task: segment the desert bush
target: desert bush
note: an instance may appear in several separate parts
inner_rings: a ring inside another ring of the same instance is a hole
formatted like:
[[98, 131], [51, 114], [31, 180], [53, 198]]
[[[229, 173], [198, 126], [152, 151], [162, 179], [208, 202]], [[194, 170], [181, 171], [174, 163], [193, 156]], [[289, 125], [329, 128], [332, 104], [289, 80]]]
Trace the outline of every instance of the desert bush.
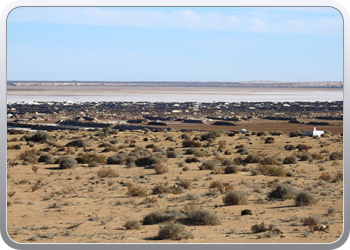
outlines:
[[186, 163], [193, 163], [200, 162], [200, 160], [196, 157], [187, 157], [185, 160]]
[[343, 181], [343, 172], [338, 172], [335, 176], [333, 180], [331, 181], [335, 182], [338, 182]]
[[55, 161], [53, 156], [51, 154], [47, 153], [46, 153], [42, 155], [41, 155], [38, 160], [38, 162], [45, 162], [47, 164], [54, 164]]
[[292, 145], [285, 145], [284, 149], [285, 148], [287, 150], [292, 151], [290, 150], [295, 150], [296, 148]]
[[225, 205], [246, 205], [248, 204], [248, 200], [246, 194], [242, 192], [238, 191], [231, 191], [227, 193], [223, 196], [223, 201]]
[[286, 173], [282, 166], [275, 166], [261, 165], [256, 168], [251, 170], [252, 175], [257, 175], [259, 174], [271, 176], [280, 176], [278, 177], [286, 176]]
[[272, 229], [272, 226], [266, 226], [263, 221], [262, 223], [253, 225], [251, 228], [251, 230], [253, 233], [257, 233], [264, 232], [268, 231]]
[[322, 155], [318, 153], [312, 153], [311, 155], [314, 160], [323, 160], [325, 157]]
[[152, 212], [147, 215], [143, 218], [143, 225], [151, 225], [159, 223], [168, 221], [174, 218], [185, 218], [186, 216], [178, 210], [176, 209], [172, 209], [174, 210], [168, 210], [164, 212], [156, 211], [157, 212]]
[[168, 151], [167, 154], [167, 158], [178, 158], [179, 157], [179, 153], [175, 151]]
[[300, 161], [312, 161], [313, 159], [313, 157], [308, 153], [304, 153], [300, 155], [299, 158]]
[[135, 162], [136, 165], [139, 166], [149, 166], [155, 164], [162, 164], [163, 162], [163, 157], [161, 155], [157, 154], [157, 155], [155, 154], [145, 157], [138, 158]]
[[320, 179], [324, 181], [328, 181], [327, 182], [331, 181], [332, 178], [329, 172], [324, 172], [319, 176], [319, 180]]
[[260, 137], [261, 136], [268, 136], [269, 134], [269, 132], [265, 131], [260, 131], [255, 134]]
[[297, 151], [309, 151], [312, 147], [308, 145], [304, 144], [300, 144], [295, 147], [299, 150]]
[[130, 220], [128, 220], [124, 225], [124, 227], [128, 230], [140, 230], [141, 228], [141, 224], [138, 220], [132, 219]]
[[74, 140], [66, 144], [66, 147], [88, 147], [92, 145], [86, 141], [85, 141], [81, 139], [76, 139], [78, 140]]
[[99, 167], [99, 163], [92, 161], [94, 162], [89, 162], [88, 165], [89, 168], [92, 168]]
[[189, 139], [185, 139], [184, 141], [183, 139], [182, 146], [185, 147], [193, 147], [200, 148], [202, 147], [202, 143], [200, 143], [200, 142]]
[[172, 193], [171, 188], [166, 185], [162, 184], [157, 184], [152, 190], [152, 194], [170, 193]]
[[221, 135], [220, 132], [216, 131], [210, 131], [209, 133], [203, 134], [200, 136], [202, 141], [211, 139], [214, 140], [218, 137], [222, 136]]
[[270, 134], [274, 136], [279, 136], [285, 134], [281, 131], [272, 131]]
[[236, 165], [229, 165], [225, 167], [224, 170], [225, 173], [228, 174], [234, 173], [235, 174], [239, 172], [240, 171], [240, 167]]
[[246, 163], [260, 163], [263, 159], [262, 157], [257, 155], [251, 154], [247, 156], [243, 161]]
[[233, 165], [234, 164], [232, 159], [225, 159], [222, 161], [222, 165], [224, 166]]
[[148, 192], [146, 188], [139, 185], [134, 184], [130, 184], [129, 186], [128, 184], [128, 189], [127, 194], [132, 196], [135, 197], [135, 196], [139, 197], [143, 197], [148, 195]]
[[200, 198], [197, 194], [193, 193], [190, 193], [186, 194], [185, 198], [187, 199], [185, 200], [190, 200], [194, 201], [195, 200], [199, 200]]
[[190, 180], [181, 180], [180, 182], [176, 183], [177, 185], [183, 187], [185, 189], [191, 189], [192, 185]]
[[109, 156], [107, 159], [107, 164], [115, 164], [122, 165], [126, 163], [126, 158], [124, 154], [116, 154], [118, 155]]
[[41, 131], [37, 132], [33, 135], [27, 135], [23, 136], [24, 140], [28, 141], [41, 142], [51, 141], [55, 139], [50, 135], [45, 132], [39, 132]]
[[212, 225], [217, 225], [221, 224], [221, 220], [220, 219], [216, 214], [206, 210], [193, 210], [195, 211], [190, 211], [187, 216], [192, 222], [197, 224]]
[[22, 160], [26, 160], [24, 159], [28, 157], [32, 158], [36, 158], [37, 151], [35, 150], [37, 149], [27, 149], [29, 150], [24, 150], [24, 151], [19, 153], [18, 158], [18, 159]]
[[267, 144], [271, 144], [274, 143], [274, 138], [272, 137], [268, 137], [265, 139], [265, 143]]
[[196, 149], [190, 148], [186, 150], [184, 154], [189, 155], [193, 154], [198, 150]]
[[288, 156], [284, 158], [283, 163], [284, 164], [296, 164], [298, 161], [297, 157], [293, 155], [292, 156]]
[[289, 137], [293, 137], [304, 136], [304, 133], [302, 131], [296, 130], [298, 131], [294, 131], [289, 134]]
[[84, 163], [82, 164], [93, 162], [101, 163], [105, 163], [106, 161], [106, 157], [104, 155], [100, 154], [101, 155], [94, 153], [86, 153], [76, 158], [77, 162], [80, 163]]
[[182, 134], [181, 137], [183, 139], [189, 139], [190, 137], [186, 134]]
[[174, 240], [189, 239], [193, 239], [194, 237], [192, 233], [185, 228], [186, 227], [182, 225], [177, 223], [170, 223], [159, 227], [158, 237], [161, 239], [170, 239]]
[[76, 160], [69, 156], [63, 156], [57, 159], [59, 160], [55, 161], [59, 164], [59, 168], [64, 169], [70, 169], [74, 168], [78, 166]]
[[296, 206], [306, 206], [311, 205], [317, 203], [317, 200], [314, 195], [309, 192], [305, 191], [302, 191], [298, 193], [295, 199]]
[[330, 159], [331, 160], [342, 160], [343, 158], [343, 153], [338, 151], [331, 153], [329, 157]]
[[108, 167], [109, 168], [102, 168], [98, 170], [97, 175], [98, 176], [101, 178], [110, 177], [117, 177], [120, 175], [115, 171], [117, 170], [112, 169]]
[[214, 181], [212, 182], [211, 182], [209, 187], [212, 188], [214, 188], [221, 192], [223, 194], [227, 193], [228, 192], [233, 190], [234, 188], [233, 184], [229, 182]]
[[202, 157], [210, 155], [208, 154], [210, 153], [206, 150], [200, 149], [202, 150], [197, 150], [194, 152], [194, 156], [197, 157]]
[[248, 155], [250, 152], [250, 150], [244, 147], [240, 148], [236, 151], [236, 153], [240, 153], [242, 155]]
[[267, 165], [281, 165], [281, 163], [280, 159], [279, 159], [275, 156], [270, 156], [272, 157], [267, 157], [263, 158], [263, 160], [259, 162], [260, 164], [264, 166]]
[[293, 199], [296, 197], [297, 193], [297, 191], [291, 186], [287, 184], [283, 183], [280, 183], [275, 189], [270, 192], [268, 196], [271, 198], [276, 198], [289, 199]]
[[202, 162], [202, 163], [199, 167], [200, 170], [214, 170], [215, 166], [217, 166], [217, 162], [213, 160], [209, 160]]
[[164, 174], [168, 172], [169, 170], [169, 169], [166, 165], [162, 164], [153, 164], [152, 166], [154, 169], [157, 175], [158, 174]]

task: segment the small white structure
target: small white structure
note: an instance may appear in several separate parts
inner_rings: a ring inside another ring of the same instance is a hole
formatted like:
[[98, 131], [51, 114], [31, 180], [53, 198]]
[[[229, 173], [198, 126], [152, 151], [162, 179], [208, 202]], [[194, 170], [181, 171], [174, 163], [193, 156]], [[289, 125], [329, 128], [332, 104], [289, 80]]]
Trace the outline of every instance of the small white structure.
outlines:
[[243, 133], [247, 132], [247, 130], [243, 128], [239, 131]]
[[314, 127], [314, 130], [310, 131], [309, 130], [305, 131], [305, 136], [309, 136], [312, 137], [316, 136], [320, 136], [325, 133], [323, 132], [325, 131], [320, 131], [316, 130], [316, 127]]

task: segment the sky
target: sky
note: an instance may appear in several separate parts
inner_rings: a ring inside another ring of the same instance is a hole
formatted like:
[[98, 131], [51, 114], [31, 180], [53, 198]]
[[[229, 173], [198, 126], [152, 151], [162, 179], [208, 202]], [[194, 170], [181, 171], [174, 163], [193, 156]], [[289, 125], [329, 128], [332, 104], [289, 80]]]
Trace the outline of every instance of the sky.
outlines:
[[343, 73], [343, 18], [337, 10], [329, 7], [142, 7], [21, 7], [10, 12], [7, 21], [7, 80], [58, 81], [240, 81], [265, 80], [280, 81], [342, 81]]

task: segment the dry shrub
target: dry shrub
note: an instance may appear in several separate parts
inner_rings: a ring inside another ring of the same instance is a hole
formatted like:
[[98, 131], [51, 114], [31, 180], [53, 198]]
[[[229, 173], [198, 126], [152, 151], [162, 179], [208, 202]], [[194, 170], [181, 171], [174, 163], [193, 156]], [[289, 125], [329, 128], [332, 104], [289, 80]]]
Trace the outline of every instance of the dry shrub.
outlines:
[[201, 161], [196, 157], [187, 157], [185, 160], [186, 163], [196, 163]]
[[168, 210], [164, 212], [156, 211], [157, 212], [152, 212], [145, 216], [143, 220], [143, 225], [151, 225], [167, 221], [171, 220], [175, 218], [185, 218], [186, 216], [178, 210], [176, 209], [172, 210]]
[[256, 168], [251, 170], [252, 175], [257, 175], [259, 174], [271, 176], [277, 176], [281, 177], [286, 176], [287, 173], [286, 172], [282, 166], [259, 166]]
[[86, 141], [85, 141], [81, 139], [76, 139], [78, 140], [74, 140], [66, 144], [66, 147], [88, 147], [92, 145]]
[[206, 210], [193, 210], [195, 211], [190, 211], [187, 216], [193, 222], [197, 224], [212, 225], [217, 225], [221, 224], [221, 220], [220, 219], [216, 214]]
[[213, 160], [206, 160], [208, 161], [204, 161], [199, 167], [200, 170], [214, 170], [214, 167], [217, 166], [217, 161]]
[[257, 233], [269, 231], [272, 228], [267, 226], [266, 226], [264, 222], [261, 222], [263, 223], [253, 225], [251, 228], [251, 230], [253, 233]]
[[41, 155], [38, 160], [38, 162], [45, 162], [47, 164], [54, 164], [55, 161], [53, 156], [51, 154], [47, 153], [46, 153], [42, 155]]
[[225, 173], [228, 174], [235, 173], [233, 174], [239, 173], [240, 169], [240, 167], [236, 165], [229, 165], [225, 167], [224, 170]]
[[169, 169], [166, 165], [162, 164], [156, 164], [152, 165], [157, 175], [158, 174], [164, 174], [168, 172], [169, 170]]
[[298, 131], [294, 131], [289, 134], [289, 137], [293, 137], [304, 136], [304, 133], [302, 131], [296, 130]]
[[36, 174], [39, 168], [39, 166], [33, 165], [31, 169], [32, 169], [33, 173]]
[[192, 185], [190, 180], [181, 180], [180, 182], [176, 183], [177, 185], [183, 187], [185, 189], [191, 189]]
[[152, 194], [170, 193], [171, 193], [171, 188], [166, 185], [162, 184], [157, 184], [152, 190]]
[[130, 220], [128, 220], [124, 225], [124, 227], [128, 230], [140, 230], [141, 228], [141, 224], [138, 220], [132, 219]]
[[99, 163], [92, 161], [94, 162], [89, 162], [88, 165], [89, 168], [92, 168], [99, 167]]
[[297, 191], [291, 186], [287, 184], [281, 183], [273, 190], [269, 193], [269, 197], [272, 198], [292, 199], [293, 199], [296, 197], [297, 193]]
[[76, 159], [78, 163], [90, 163], [90, 162], [105, 163], [106, 161], [106, 157], [104, 155], [100, 155], [95, 153], [87, 153], [80, 156]]
[[116, 164], [121, 165], [126, 163], [126, 159], [125, 155], [120, 153], [121, 154], [114, 155], [107, 158], [107, 164]]
[[270, 144], [274, 143], [274, 138], [272, 137], [267, 137], [265, 140], [265, 144]]
[[247, 156], [243, 161], [246, 163], [260, 163], [263, 159], [262, 157], [257, 155], [251, 154]]
[[309, 192], [305, 191], [300, 191], [302, 192], [299, 192], [295, 199], [296, 206], [306, 206], [311, 205], [317, 203], [317, 200], [315, 196]]
[[265, 131], [260, 131], [256, 133], [256, 136], [260, 136], [258, 137], [263, 136], [268, 136], [269, 134], [269, 132]]
[[299, 156], [301, 158], [298, 160], [303, 161], [312, 161], [313, 159], [313, 157], [308, 153], [304, 153]]
[[177, 223], [170, 223], [159, 227], [158, 237], [161, 239], [170, 239], [174, 240], [189, 239], [193, 239], [194, 237], [192, 233], [190, 231], [186, 230], [185, 226], [182, 225]]
[[58, 165], [59, 163], [59, 168], [64, 169], [70, 169], [74, 168], [78, 166], [76, 160], [69, 156], [64, 156], [60, 157], [57, 161]]
[[112, 169], [109, 167], [107, 168], [102, 168], [97, 172], [97, 176], [101, 177], [99, 178], [112, 177], [117, 177], [120, 175], [115, 171], [117, 170]]
[[333, 180], [333, 182], [338, 182], [343, 181], [343, 172], [338, 172], [335, 176]]
[[182, 146], [185, 147], [193, 147], [200, 148], [202, 147], [202, 143], [200, 143], [200, 142], [189, 139], [185, 139], [184, 141], [183, 139]]
[[331, 153], [329, 157], [330, 159], [331, 160], [342, 160], [343, 158], [343, 153], [338, 151]]
[[324, 181], [328, 181], [327, 182], [331, 181], [332, 178], [329, 172], [324, 172], [319, 176], [319, 180], [320, 179]]
[[309, 151], [312, 147], [308, 145], [304, 144], [298, 144], [296, 148], [300, 151]]
[[311, 155], [314, 160], [323, 160], [325, 157], [322, 155], [318, 153], [312, 153]]
[[214, 181], [212, 182], [211, 183], [209, 187], [212, 188], [216, 189], [222, 193], [223, 194], [224, 194], [228, 192], [233, 190], [234, 188], [233, 184], [229, 182]]
[[272, 157], [266, 157], [262, 159], [264, 160], [260, 161], [260, 164], [264, 166], [267, 165], [281, 165], [281, 160], [275, 156], [270, 156]]
[[285, 147], [284, 148], [289, 151], [297, 149], [292, 145], [285, 145]]
[[283, 163], [284, 164], [296, 164], [298, 161], [297, 157], [293, 155], [292, 156], [288, 156], [284, 158]]
[[37, 152], [36, 149], [29, 149], [27, 150], [26, 150], [22, 152], [20, 152], [19, 156], [18, 154], [18, 159], [22, 160], [26, 160], [28, 158], [35, 158], [36, 160], [36, 156]]
[[226, 193], [223, 198], [223, 201], [225, 205], [246, 205], [248, 204], [248, 200], [246, 194], [242, 192], [238, 191], [231, 191], [227, 193]]
[[143, 197], [149, 195], [148, 191], [146, 190], [148, 189], [139, 185], [133, 184], [132, 184], [128, 186], [128, 189], [127, 194], [132, 196], [135, 197]]

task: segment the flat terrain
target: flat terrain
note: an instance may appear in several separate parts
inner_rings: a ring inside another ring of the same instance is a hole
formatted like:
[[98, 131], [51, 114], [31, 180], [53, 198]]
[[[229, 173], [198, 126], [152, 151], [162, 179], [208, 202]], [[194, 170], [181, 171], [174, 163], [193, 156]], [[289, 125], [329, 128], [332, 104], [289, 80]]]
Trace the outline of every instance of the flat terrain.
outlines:
[[[332, 133], [320, 138], [304, 137], [289, 137], [289, 132], [305, 129], [302, 124], [293, 124], [279, 135], [272, 135], [267, 132], [284, 130], [286, 124], [281, 122], [261, 121], [257, 124], [252, 121], [241, 125], [250, 132], [234, 134], [224, 130], [222, 125], [209, 130], [223, 130], [210, 140], [206, 132], [195, 131], [179, 132], [180, 126], [169, 132], [133, 131], [47, 131], [40, 140], [33, 136], [34, 132], [19, 134], [15, 132], [8, 134], [7, 219], [8, 234], [14, 241], [22, 243], [223, 243], [330, 243], [338, 240], [343, 231], [343, 183], [342, 179], [343, 165], [342, 154], [343, 150], [342, 125], [341, 120], [334, 126], [326, 126]], [[176, 223], [184, 226], [182, 239], [160, 237], [160, 227]], [[239, 191], [246, 200], [242, 205], [226, 204], [223, 199], [231, 191]], [[74, 168], [61, 169], [57, 160], [64, 156], [68, 156], [79, 161]], [[302, 205], [295, 201], [303, 190], [310, 197]], [[146, 216], [154, 212], [159, 212], [155, 217], [162, 221], [147, 223]], [[197, 218], [200, 210], [205, 210], [206, 219]], [[187, 137], [194, 147], [185, 147], [184, 142]], [[251, 210], [251, 215], [240, 215], [244, 209]], [[287, 156], [292, 156], [294, 162], [285, 163]], [[250, 163], [249, 156], [257, 160]], [[191, 124], [187, 128], [192, 128], [199, 125]], [[76, 140], [82, 140], [82, 145], [78, 145]], [[188, 162], [195, 157], [197, 162]]]

